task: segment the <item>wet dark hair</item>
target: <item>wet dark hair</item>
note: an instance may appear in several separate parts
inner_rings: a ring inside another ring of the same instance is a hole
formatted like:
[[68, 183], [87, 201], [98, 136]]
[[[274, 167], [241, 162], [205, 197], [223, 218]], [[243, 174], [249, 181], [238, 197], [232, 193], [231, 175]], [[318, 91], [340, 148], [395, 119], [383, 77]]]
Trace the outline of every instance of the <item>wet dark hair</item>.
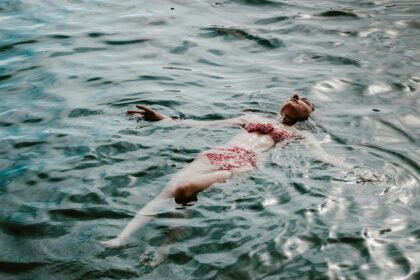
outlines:
[[301, 118], [290, 118], [287, 116], [281, 116], [283, 117], [283, 121], [282, 122], [288, 125], [293, 125], [299, 122], [305, 121], [308, 120], [309, 116], [308, 114], [308, 116]]

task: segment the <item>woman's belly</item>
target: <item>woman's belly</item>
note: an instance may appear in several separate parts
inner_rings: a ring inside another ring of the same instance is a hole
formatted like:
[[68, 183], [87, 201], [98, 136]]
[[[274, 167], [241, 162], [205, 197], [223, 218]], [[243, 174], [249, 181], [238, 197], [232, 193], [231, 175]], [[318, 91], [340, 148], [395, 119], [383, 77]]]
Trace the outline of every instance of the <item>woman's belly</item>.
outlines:
[[245, 149], [256, 153], [260, 153], [271, 148], [275, 143], [273, 139], [268, 135], [266, 135], [258, 133], [253, 133], [243, 132], [235, 136], [229, 141], [228, 141], [227, 145], [238, 146]]

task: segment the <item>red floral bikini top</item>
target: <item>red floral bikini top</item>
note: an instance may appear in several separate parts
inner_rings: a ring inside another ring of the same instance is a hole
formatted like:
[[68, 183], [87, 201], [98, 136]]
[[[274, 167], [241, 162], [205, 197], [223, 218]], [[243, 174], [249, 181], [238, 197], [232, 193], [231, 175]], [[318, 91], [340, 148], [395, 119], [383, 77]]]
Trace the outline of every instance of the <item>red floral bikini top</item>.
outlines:
[[253, 132], [257, 132], [262, 134], [266, 134], [270, 136], [276, 143], [288, 138], [292, 137], [292, 135], [286, 131], [279, 128], [276, 128], [273, 124], [269, 123], [250, 122], [252, 123], [248, 123], [244, 126], [245, 130], [251, 133]]

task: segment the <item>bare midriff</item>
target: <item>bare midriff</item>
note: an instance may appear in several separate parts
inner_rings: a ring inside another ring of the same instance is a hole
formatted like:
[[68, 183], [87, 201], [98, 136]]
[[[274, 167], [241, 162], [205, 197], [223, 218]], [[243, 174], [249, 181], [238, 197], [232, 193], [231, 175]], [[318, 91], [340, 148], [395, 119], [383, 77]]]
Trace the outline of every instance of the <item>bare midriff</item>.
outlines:
[[[245, 131], [235, 136], [228, 142], [226, 146], [216, 148], [204, 153], [212, 165], [217, 167], [218, 170], [231, 170], [237, 168], [255, 168], [258, 164], [258, 155], [264, 151], [267, 150], [281, 140], [290, 136], [286, 131], [282, 130], [275, 131], [273, 127], [262, 127], [267, 131], [258, 131], [262, 129], [257, 126], [251, 126]], [[274, 138], [272, 133], [276, 133]]]

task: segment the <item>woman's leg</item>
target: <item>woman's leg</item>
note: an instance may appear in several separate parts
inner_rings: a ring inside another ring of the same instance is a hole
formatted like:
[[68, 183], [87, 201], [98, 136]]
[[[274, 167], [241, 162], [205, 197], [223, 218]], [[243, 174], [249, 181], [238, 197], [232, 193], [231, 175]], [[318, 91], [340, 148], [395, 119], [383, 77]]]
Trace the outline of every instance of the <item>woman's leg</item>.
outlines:
[[[206, 166], [206, 162], [199, 158], [177, 174], [175, 175], [173, 180], [171, 180], [161, 193], [143, 207], [127, 225], [123, 230], [116, 238], [106, 241], [100, 241], [101, 244], [108, 247], [118, 247], [124, 244], [130, 237], [134, 233], [142, 227], [153, 218], [156, 213], [167, 204], [168, 200], [174, 198], [177, 203], [183, 204], [191, 200], [191, 197], [215, 183], [222, 182], [230, 178], [231, 172], [226, 170], [218, 171], [211, 171], [204, 169], [210, 166]], [[207, 173], [200, 173], [200, 172], [210, 171]]]
[[147, 213], [155, 213], [161, 209], [170, 198], [161, 193], [150, 202], [149, 202], [139, 211], [136, 214], [130, 221], [127, 225], [120, 233], [116, 238], [106, 241], [100, 241], [101, 244], [108, 247], [118, 247], [125, 244], [132, 234], [143, 226], [155, 216]]
[[220, 183], [225, 181], [230, 178], [232, 173], [230, 171], [223, 170], [219, 171], [215, 171], [210, 173], [197, 175], [190, 178], [180, 183], [174, 188], [173, 195], [174, 198], [177, 203], [182, 204], [188, 203], [194, 197], [196, 193], [200, 192], [206, 189], [215, 183]]

